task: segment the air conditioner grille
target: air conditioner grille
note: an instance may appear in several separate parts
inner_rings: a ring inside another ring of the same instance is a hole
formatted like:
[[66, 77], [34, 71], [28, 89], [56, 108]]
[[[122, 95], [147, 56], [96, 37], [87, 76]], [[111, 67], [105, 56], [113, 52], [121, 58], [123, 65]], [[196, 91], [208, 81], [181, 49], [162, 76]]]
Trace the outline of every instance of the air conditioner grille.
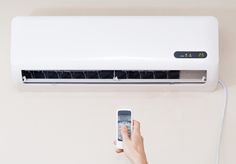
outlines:
[[27, 79], [112, 79], [117, 77], [119, 79], [179, 79], [179, 77], [180, 71], [176, 70], [166, 71], [147, 71], [127, 70], [106, 70], [90, 71], [92, 70], [78, 71], [58, 70], [23, 70], [22, 73], [22, 77], [24, 77]]
[[137, 83], [205, 83], [206, 79], [206, 70], [22, 70], [21, 73], [23, 82], [26, 83], [130, 83], [128, 84]]

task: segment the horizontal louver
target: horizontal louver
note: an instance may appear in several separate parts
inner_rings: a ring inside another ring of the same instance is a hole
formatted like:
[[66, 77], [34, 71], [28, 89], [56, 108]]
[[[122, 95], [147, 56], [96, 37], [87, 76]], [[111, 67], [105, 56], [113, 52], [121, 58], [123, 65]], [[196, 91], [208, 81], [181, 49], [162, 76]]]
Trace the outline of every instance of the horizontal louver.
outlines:
[[35, 71], [29, 70], [23, 70], [22, 73], [22, 77], [24, 77], [27, 79], [111, 79], [115, 78], [122, 79], [178, 79], [180, 71], [176, 70], [172, 71], [142, 71], [126, 70], [128, 71], [120, 70], [108, 70], [88, 71], [77, 71], [57, 70], [33, 70]]
[[[204, 83], [206, 79], [206, 71], [199, 71], [199, 75], [195, 74], [198, 76], [191, 79], [189, 78], [185, 79], [181, 77], [182, 70], [21, 70], [23, 83]], [[189, 72], [183, 71], [189, 76]], [[191, 75], [191, 70], [190, 73]]]

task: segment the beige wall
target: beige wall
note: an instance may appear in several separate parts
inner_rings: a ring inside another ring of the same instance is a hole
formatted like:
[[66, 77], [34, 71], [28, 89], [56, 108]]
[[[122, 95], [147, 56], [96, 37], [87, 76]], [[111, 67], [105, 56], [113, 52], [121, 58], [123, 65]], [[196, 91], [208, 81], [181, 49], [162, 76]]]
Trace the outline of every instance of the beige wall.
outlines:
[[236, 164], [236, 103], [235, 99], [236, 93], [236, 2], [232, 0], [137, 0], [30, 0], [0, 0], [0, 84], [0, 163], [5, 164], [14, 163], [30, 164], [34, 163], [55, 164], [78, 163], [83, 164], [87, 163], [91, 164], [100, 163], [119, 164], [129, 163], [124, 156], [115, 154], [112, 142], [115, 133], [114, 122], [114, 110], [120, 107], [131, 107], [134, 111], [135, 118], [141, 121], [143, 135], [145, 140], [147, 155], [150, 163], [155, 164], [214, 164], [217, 138], [216, 138], [219, 127], [220, 114], [223, 106], [223, 92], [219, 87], [215, 92], [207, 93], [133, 92], [85, 92], [47, 91], [43, 92], [33, 91], [20, 91], [13, 87], [10, 77], [10, 21], [12, 17], [19, 15], [135, 15], [212, 15], [218, 17], [220, 28], [220, 78], [229, 86], [229, 105], [224, 132], [221, 159], [223, 164]]

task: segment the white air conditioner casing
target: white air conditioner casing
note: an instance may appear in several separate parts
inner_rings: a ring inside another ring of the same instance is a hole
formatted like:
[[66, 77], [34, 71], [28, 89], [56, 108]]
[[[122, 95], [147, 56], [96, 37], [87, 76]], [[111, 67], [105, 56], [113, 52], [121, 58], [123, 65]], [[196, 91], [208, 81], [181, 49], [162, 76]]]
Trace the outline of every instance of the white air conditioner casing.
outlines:
[[62, 86], [110, 86], [127, 87], [136, 86], [164, 90], [215, 90], [218, 80], [219, 49], [218, 42], [218, 25], [217, 21], [214, 17], [206, 16], [143, 16], [45, 16], [42, 17], [30, 16], [28, 17], [15, 17], [12, 22], [11, 41], [11, 59], [12, 75], [15, 81], [20, 85], [39, 86], [49, 86], [53, 85]]

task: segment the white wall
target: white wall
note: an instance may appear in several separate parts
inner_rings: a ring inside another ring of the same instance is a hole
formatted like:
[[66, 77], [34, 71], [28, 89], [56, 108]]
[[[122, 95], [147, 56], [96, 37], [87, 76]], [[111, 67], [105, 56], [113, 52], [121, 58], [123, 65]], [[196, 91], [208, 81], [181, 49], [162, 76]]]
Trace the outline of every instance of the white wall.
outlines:
[[52, 91], [48, 92], [30, 91], [20, 91], [14, 87], [10, 78], [10, 21], [12, 17], [19, 15], [213, 15], [219, 19], [220, 27], [220, 77], [229, 86], [229, 105], [224, 132], [221, 159], [223, 164], [236, 164], [236, 112], [235, 108], [236, 84], [236, 2], [232, 0], [178, 0], [75, 0], [0, 0], [0, 84], [0, 163], [5, 164], [33, 164], [42, 163], [47, 164], [86, 163], [91, 164], [100, 163], [119, 164], [129, 163], [124, 156], [115, 154], [112, 142], [114, 138], [114, 110], [120, 107], [130, 107], [134, 109], [135, 118], [141, 121], [147, 154], [150, 164], [214, 164], [215, 154], [220, 115], [223, 105], [223, 90], [219, 88], [214, 92], [208, 93], [132, 92], [80, 92]]

